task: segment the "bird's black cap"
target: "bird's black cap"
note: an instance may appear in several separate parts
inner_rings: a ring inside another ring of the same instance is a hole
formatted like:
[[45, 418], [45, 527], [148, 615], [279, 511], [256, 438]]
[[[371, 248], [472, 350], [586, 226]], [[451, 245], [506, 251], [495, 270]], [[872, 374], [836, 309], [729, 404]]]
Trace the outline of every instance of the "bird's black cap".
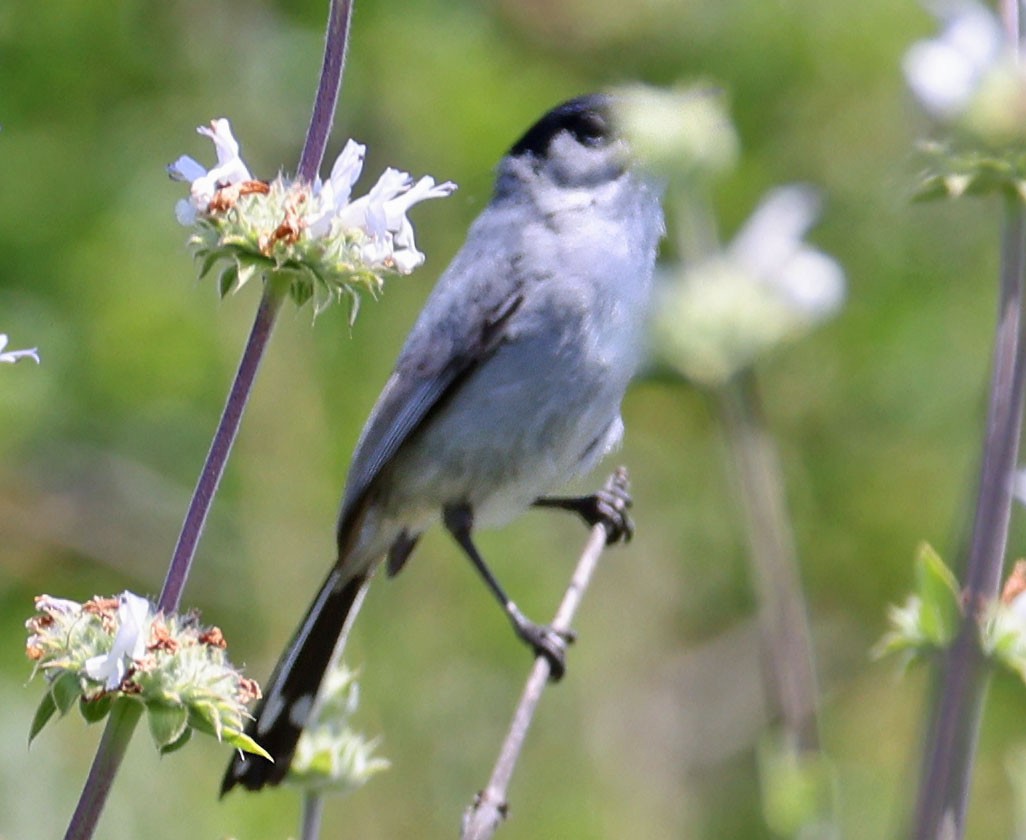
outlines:
[[562, 132], [570, 132], [582, 145], [595, 147], [603, 145], [613, 138], [611, 98], [604, 94], [592, 94], [573, 99], [551, 110], [529, 129], [509, 151], [511, 156], [532, 155], [539, 158], [545, 155], [553, 138]]

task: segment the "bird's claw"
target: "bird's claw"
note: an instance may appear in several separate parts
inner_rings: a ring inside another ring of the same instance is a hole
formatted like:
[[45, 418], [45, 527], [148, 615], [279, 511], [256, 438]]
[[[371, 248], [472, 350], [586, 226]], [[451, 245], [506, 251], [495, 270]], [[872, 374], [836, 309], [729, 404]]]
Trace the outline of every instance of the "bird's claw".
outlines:
[[555, 629], [547, 625], [541, 625], [525, 620], [516, 624], [517, 635], [532, 648], [536, 656], [541, 656], [546, 659], [549, 665], [551, 681], [557, 682], [564, 676], [566, 669], [566, 653], [568, 645], [574, 642], [576, 637], [572, 631], [563, 631]]

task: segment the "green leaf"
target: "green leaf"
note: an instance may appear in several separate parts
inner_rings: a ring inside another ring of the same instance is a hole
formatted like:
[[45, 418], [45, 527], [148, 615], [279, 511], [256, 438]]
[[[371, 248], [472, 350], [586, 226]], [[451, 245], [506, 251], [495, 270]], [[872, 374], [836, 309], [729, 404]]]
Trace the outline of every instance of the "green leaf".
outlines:
[[87, 723], [95, 723], [105, 718], [109, 713], [113, 704], [113, 695], [106, 693], [93, 699], [88, 699], [84, 697], [80, 698], [79, 707], [82, 716]]
[[76, 675], [67, 671], [60, 674], [50, 686], [50, 693], [61, 716], [65, 715], [77, 701], [82, 694], [82, 688]]
[[919, 547], [916, 563], [917, 590], [921, 600], [920, 629], [925, 640], [939, 647], [946, 646], [956, 635], [961, 615], [959, 588], [955, 576], [929, 544], [923, 542]]
[[157, 703], [147, 704], [148, 720], [150, 732], [156, 746], [162, 752], [167, 748], [175, 744], [183, 735], [187, 728], [189, 713], [185, 706]]
[[234, 747], [253, 754], [258, 755], [272, 761], [274, 760], [269, 753], [265, 750], [250, 737], [244, 733], [239, 731], [225, 728], [222, 733], [225, 742]]
[[30, 729], [28, 740], [30, 744], [48, 722], [57, 710], [56, 704], [51, 694], [48, 690], [44, 695], [34, 715]]

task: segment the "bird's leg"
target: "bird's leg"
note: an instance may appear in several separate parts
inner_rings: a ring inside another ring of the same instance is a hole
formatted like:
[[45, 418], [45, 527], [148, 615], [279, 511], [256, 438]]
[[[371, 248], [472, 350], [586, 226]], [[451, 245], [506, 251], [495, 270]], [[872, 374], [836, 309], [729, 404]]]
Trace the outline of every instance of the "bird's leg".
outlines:
[[555, 631], [549, 626], [537, 624], [529, 620], [508, 596], [479, 553], [471, 538], [473, 515], [469, 505], [453, 505], [444, 508], [443, 521], [447, 529], [471, 561], [506, 613], [518, 637], [533, 649], [536, 655], [544, 656], [549, 662], [551, 679], [558, 682], [565, 672], [565, 656], [567, 644], [573, 637]]
[[591, 495], [579, 497], [542, 497], [532, 502], [535, 507], [562, 509], [574, 512], [581, 516], [590, 527], [601, 523], [607, 530], [607, 545], [620, 541], [629, 542], [634, 533], [634, 524], [627, 511], [633, 504], [629, 491], [626, 468], [621, 467], [615, 473], [612, 481], [602, 489]]

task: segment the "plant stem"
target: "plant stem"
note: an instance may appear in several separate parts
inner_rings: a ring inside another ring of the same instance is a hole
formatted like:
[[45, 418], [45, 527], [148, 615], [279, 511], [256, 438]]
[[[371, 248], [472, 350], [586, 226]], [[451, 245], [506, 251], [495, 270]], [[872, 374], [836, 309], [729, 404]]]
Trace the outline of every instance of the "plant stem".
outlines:
[[317, 840], [320, 834], [323, 815], [324, 801], [323, 795], [319, 793], [307, 792], [303, 798], [302, 807], [300, 840]]
[[325, 48], [320, 79], [310, 123], [297, 172], [298, 177], [309, 182], [314, 181], [323, 160], [336, 109], [346, 57], [353, 0], [331, 0], [328, 19]]
[[764, 675], [769, 695], [781, 720], [789, 748], [799, 751], [816, 751], [819, 747], [817, 716], [817, 687], [814, 673], [812, 649], [802, 595], [793, 538], [788, 517], [782, 476], [773, 440], [767, 429], [759, 401], [755, 373], [745, 368], [720, 389], [720, 403], [735, 472], [736, 488], [742, 502], [750, 546], [750, 554], [759, 604], [759, 621], [764, 649]]
[[[158, 609], [170, 614], [177, 610], [200, 535], [219, 483], [277, 314], [286, 295], [286, 287], [269, 280], [266, 284], [253, 326], [223, 412], [189, 506], [158, 603]], [[133, 732], [142, 714], [142, 704], [132, 702], [115, 704], [107, 723], [78, 803], [70, 821], [65, 840], [84, 840], [92, 836]]]
[[965, 615], [958, 635], [946, 654], [924, 757], [922, 784], [917, 805], [915, 837], [919, 840], [934, 840], [944, 827], [945, 837], [963, 837], [972, 770], [983, 703], [987, 685], [987, 671], [979, 640], [979, 614], [981, 607], [997, 598], [1007, 540], [1012, 498], [1012, 487], [1022, 425], [1025, 374], [1023, 305], [1026, 262], [1026, 209], [1018, 199], [1008, 198], [1003, 236], [1000, 296], [993, 365], [981, 474], [964, 593]]
[[123, 759], [135, 728], [143, 712], [143, 704], [129, 700], [123, 700], [114, 704], [85, 784], [84, 789], [65, 835], [65, 840], [86, 840], [92, 837], [118, 768]]
[[224, 471], [227, 460], [239, 428], [243, 412], [278, 313], [286, 295], [286, 287], [272, 280], [266, 282], [253, 325], [221, 417], [192, 497], [157, 605], [158, 609], [168, 613], [177, 611], [202, 530]]
[[[178, 608], [200, 537], [240, 425], [243, 413], [277, 316], [287, 294], [287, 284], [272, 277], [267, 278], [253, 325], [219, 423], [191, 499], [156, 608], [166, 613], [175, 612]], [[347, 48], [352, 0], [331, 0], [322, 70], [312, 114], [298, 168], [298, 177], [313, 182], [323, 159], [338, 99]], [[66, 835], [66, 840], [85, 840], [92, 837], [133, 731], [142, 713], [141, 705], [131, 702], [132, 710], [119, 711], [119, 704], [112, 711]]]

